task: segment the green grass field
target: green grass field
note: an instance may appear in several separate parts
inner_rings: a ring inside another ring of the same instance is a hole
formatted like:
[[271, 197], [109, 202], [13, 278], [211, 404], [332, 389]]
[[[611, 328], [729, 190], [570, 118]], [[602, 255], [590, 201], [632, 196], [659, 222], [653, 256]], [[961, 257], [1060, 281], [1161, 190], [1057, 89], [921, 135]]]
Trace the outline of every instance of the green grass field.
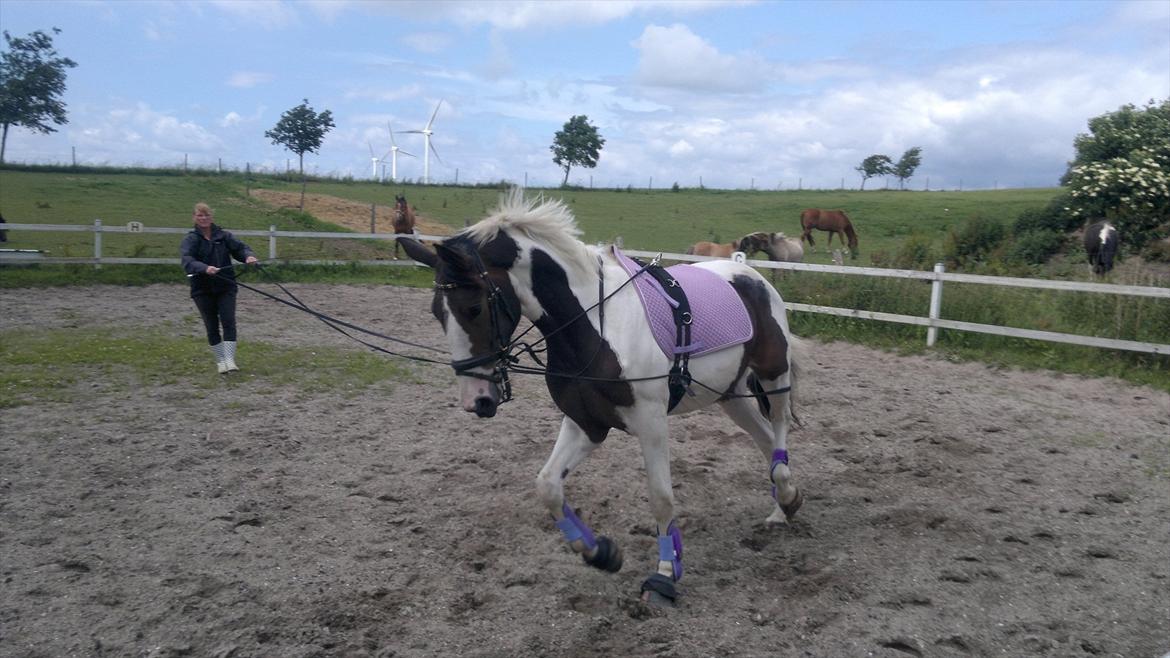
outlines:
[[[799, 210], [808, 207], [845, 208], [860, 233], [860, 258], [847, 263], [861, 265], [886, 262], [910, 235], [928, 242], [938, 252], [949, 230], [976, 216], [1010, 226], [1022, 210], [1042, 208], [1062, 191], [1055, 188], [965, 192], [646, 190], [546, 190], [545, 195], [566, 200], [576, 215], [586, 243], [609, 242], [620, 236], [628, 248], [679, 253], [698, 240], [726, 242], [758, 229], [799, 235]], [[246, 195], [249, 187], [299, 192], [301, 185], [273, 177], [247, 181], [239, 174], [168, 175], [31, 171], [0, 168], [0, 210], [11, 223], [92, 224], [95, 217], [112, 226], [136, 220], [150, 226], [189, 227], [192, 204], [201, 199], [217, 210], [217, 221], [229, 229], [340, 230], [300, 212], [272, 208]], [[973, 322], [1170, 344], [1170, 301], [953, 284], [944, 293], [943, 317]], [[1111, 351], [943, 330], [937, 349], [954, 358], [1118, 377], [1170, 390], [1170, 357]], [[784, 277], [777, 286], [789, 301], [922, 316], [927, 312], [929, 287], [922, 282], [803, 272]], [[394, 185], [355, 181], [313, 181], [306, 191], [367, 203], [390, 204], [395, 194], [403, 194], [426, 216], [457, 229], [478, 220], [495, 207], [501, 191], [494, 188]], [[97, 283], [128, 285], [181, 280], [170, 266], [37, 266], [0, 269], [0, 287]], [[913, 352], [924, 350], [924, 328], [803, 313], [792, 315], [794, 332], [826, 339], [842, 339]], [[429, 285], [430, 275], [422, 268], [285, 266], [275, 274], [286, 281], [385, 283], [415, 286]], [[282, 239], [279, 248], [282, 258], [387, 259], [392, 244], [358, 240]], [[11, 231], [6, 247], [48, 250], [54, 256], [92, 256], [92, 234]], [[103, 239], [103, 255], [133, 257], [177, 257], [178, 235], [108, 234]], [[1086, 278], [1079, 252], [1023, 274], [1059, 278]], [[806, 255], [806, 262], [829, 263], [830, 255], [824, 248]], [[1148, 285], [1150, 281], [1115, 278], [1113, 282]]]

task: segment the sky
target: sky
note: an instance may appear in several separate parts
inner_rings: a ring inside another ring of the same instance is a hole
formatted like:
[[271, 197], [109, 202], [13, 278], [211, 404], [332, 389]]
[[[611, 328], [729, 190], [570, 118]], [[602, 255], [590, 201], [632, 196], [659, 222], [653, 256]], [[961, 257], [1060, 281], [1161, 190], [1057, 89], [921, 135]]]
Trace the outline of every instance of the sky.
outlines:
[[[895, 161], [909, 148], [922, 147], [921, 164], [907, 186], [912, 189], [981, 189], [1056, 186], [1074, 153], [1073, 144], [1090, 119], [1123, 106], [1170, 98], [1170, 0], [1080, 1], [759, 2], [726, 0], [554, 1], [268, 0], [0, 0], [0, 28], [16, 37], [57, 26], [56, 51], [78, 63], [67, 77], [68, 123], [49, 136], [19, 128], [10, 129], [5, 155], [8, 162], [217, 168], [284, 171], [293, 155], [263, 135], [305, 98], [315, 111], [330, 110], [335, 124], [317, 153], [305, 154], [306, 171], [321, 175], [390, 178], [390, 148], [390, 128], [396, 132], [398, 180], [422, 181], [424, 173], [422, 130], [434, 112], [430, 182], [560, 185], [564, 173], [552, 160], [553, 137], [573, 115], [585, 115], [605, 140], [596, 168], [572, 168], [568, 183], [596, 187], [705, 187], [732, 189], [857, 189], [862, 180], [855, 168], [870, 154], [885, 154]], [[896, 179], [870, 179], [865, 188], [897, 187]]]

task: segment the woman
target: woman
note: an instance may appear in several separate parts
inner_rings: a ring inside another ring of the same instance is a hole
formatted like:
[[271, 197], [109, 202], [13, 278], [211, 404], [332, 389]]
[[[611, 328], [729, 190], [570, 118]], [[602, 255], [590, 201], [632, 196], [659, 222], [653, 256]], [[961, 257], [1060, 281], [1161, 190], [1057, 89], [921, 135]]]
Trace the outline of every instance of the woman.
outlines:
[[258, 260], [248, 246], [214, 223], [212, 209], [201, 201], [194, 206], [194, 229], [184, 237], [180, 249], [182, 265], [190, 280], [191, 296], [203, 319], [209, 344], [216, 358], [219, 374], [238, 370], [235, 360], [237, 342], [236, 311], [237, 288], [232, 258], [254, 265]]

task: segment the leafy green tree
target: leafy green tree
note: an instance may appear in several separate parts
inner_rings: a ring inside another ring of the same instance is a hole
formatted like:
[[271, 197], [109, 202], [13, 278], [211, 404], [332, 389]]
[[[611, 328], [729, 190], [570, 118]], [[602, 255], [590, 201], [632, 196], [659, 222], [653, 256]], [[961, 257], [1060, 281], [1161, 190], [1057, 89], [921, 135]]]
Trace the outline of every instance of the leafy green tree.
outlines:
[[271, 139], [274, 145], [280, 145], [299, 156], [299, 169], [302, 179], [302, 188], [300, 208], [303, 212], [306, 182], [304, 171], [303, 160], [305, 152], [316, 153], [319, 149], [327, 132], [335, 127], [330, 110], [325, 110], [320, 113], [316, 113], [305, 98], [302, 104], [286, 111], [273, 129], [265, 132], [265, 137]]
[[862, 176], [862, 180], [860, 189], [864, 190], [865, 183], [868, 179], [879, 176], [887, 175], [893, 172], [893, 165], [891, 160], [887, 155], [874, 154], [864, 159], [860, 165], [855, 168]]
[[892, 167], [892, 174], [899, 179], [899, 190], [904, 189], [904, 185], [907, 180], [912, 177], [915, 171], [921, 163], [921, 147], [913, 147], [905, 152], [897, 163]]
[[1108, 218], [1116, 223], [1123, 243], [1139, 249], [1147, 243], [1160, 237], [1170, 216], [1170, 100], [1151, 101], [1142, 109], [1128, 103], [1117, 110], [1088, 120], [1089, 132], [1078, 135], [1074, 141], [1075, 157], [1060, 182], [1069, 187], [1071, 200], [1069, 211], [1082, 221], [1102, 217]]
[[[0, 124], [2, 128], [0, 139], [0, 164], [3, 164], [7, 138], [10, 126], [20, 126], [45, 134], [57, 131], [51, 124], [62, 125], [67, 123], [65, 105], [59, 98], [65, 91], [66, 69], [78, 66], [72, 59], [58, 56], [53, 44], [53, 36], [37, 29], [25, 38], [13, 37], [5, 30], [3, 36], [9, 50], [0, 55]], [[60, 29], [53, 27], [52, 34], [60, 34]]]
[[550, 149], [554, 155], [553, 162], [562, 168], [565, 173], [562, 186], [567, 185], [571, 166], [576, 165], [588, 168], [596, 167], [601, 149], [605, 142], [598, 132], [597, 128], [589, 123], [587, 115], [575, 115], [555, 134], [554, 141]]

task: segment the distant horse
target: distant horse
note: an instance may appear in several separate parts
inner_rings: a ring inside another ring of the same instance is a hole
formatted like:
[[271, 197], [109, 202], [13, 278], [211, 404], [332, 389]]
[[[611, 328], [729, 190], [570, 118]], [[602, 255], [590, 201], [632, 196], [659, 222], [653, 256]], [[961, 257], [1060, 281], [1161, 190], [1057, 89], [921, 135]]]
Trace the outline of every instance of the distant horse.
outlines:
[[849, 250], [854, 259], [858, 253], [858, 240], [856, 232], [844, 211], [840, 210], [808, 209], [801, 212], [800, 218], [802, 230], [801, 241], [807, 240], [815, 253], [815, 243], [811, 232], [815, 229], [830, 232], [827, 244], [831, 246], [832, 235], [838, 235], [840, 243], [845, 244], [847, 237]]
[[1092, 224], [1086, 230], [1084, 236], [1084, 243], [1089, 263], [1094, 274], [1102, 275], [1110, 271], [1113, 267], [1119, 239], [1117, 229], [1111, 224], [1103, 220]]
[[734, 252], [739, 251], [743, 252], [749, 256], [757, 251], [763, 251], [767, 242], [767, 234], [761, 233], [754, 233], [743, 237], [733, 243], [715, 243], [704, 241], [699, 242], [693, 245], [685, 252], [689, 255], [724, 257], [730, 257]]
[[[394, 234], [414, 234], [416, 225], [416, 219], [413, 211], [409, 204], [403, 195], [396, 195], [395, 200], [393, 224]], [[397, 239], [395, 245], [395, 259], [398, 259], [398, 251], [399, 245]]]
[[[756, 232], [741, 239], [742, 244], [755, 246], [753, 251], [743, 250], [750, 256], [756, 251], [764, 251], [768, 256], [769, 260], [776, 262], [803, 262], [804, 251], [801, 241], [789, 238], [782, 232], [769, 233], [765, 232]], [[776, 275], [777, 269], [772, 269], [771, 276], [774, 282]]]
[[[770, 523], [793, 517], [803, 500], [788, 467], [787, 438], [792, 415], [790, 390], [795, 380], [794, 338], [789, 334], [784, 301], [754, 268], [725, 259], [662, 268], [635, 262], [614, 247], [585, 245], [570, 209], [561, 200], [527, 200], [522, 191], [512, 190], [488, 217], [430, 248], [413, 239], [399, 238], [410, 257], [436, 270], [432, 311], [447, 336], [464, 411], [491, 418], [510, 397], [508, 377], [516, 353], [533, 342], [532, 337], [512, 337], [523, 316], [533, 323], [546, 347], [544, 376], [553, 401], [564, 414], [555, 446], [536, 479], [536, 494], [570, 546], [589, 565], [611, 573], [620, 570], [623, 555], [613, 539], [595, 534], [565, 497], [565, 481], [614, 429], [638, 437], [649, 485], [649, 502], [657, 527], [655, 571], [641, 586], [643, 601], [669, 605], [677, 595], [675, 584], [682, 576], [682, 536], [676, 523], [667, 419], [715, 403], [754, 440], [763, 455], [757, 466], [773, 484]], [[466, 452], [474, 453], [493, 432], [485, 428], [479, 436], [468, 436]]]

